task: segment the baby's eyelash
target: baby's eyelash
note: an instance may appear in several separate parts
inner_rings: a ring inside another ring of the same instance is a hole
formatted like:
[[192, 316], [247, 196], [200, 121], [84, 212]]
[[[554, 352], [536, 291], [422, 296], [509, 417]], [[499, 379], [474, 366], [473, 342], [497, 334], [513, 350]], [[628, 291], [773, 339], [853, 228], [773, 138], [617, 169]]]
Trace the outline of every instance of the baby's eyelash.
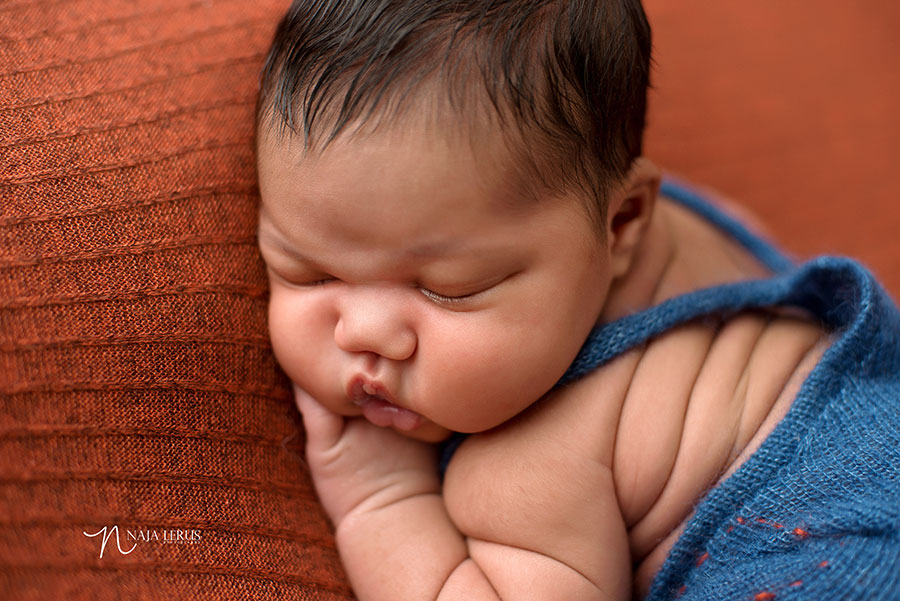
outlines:
[[458, 296], [446, 296], [435, 292], [426, 288], [420, 288], [418, 289], [428, 298], [436, 302], [447, 304], [451, 304], [464, 302], [479, 293], [475, 293]]

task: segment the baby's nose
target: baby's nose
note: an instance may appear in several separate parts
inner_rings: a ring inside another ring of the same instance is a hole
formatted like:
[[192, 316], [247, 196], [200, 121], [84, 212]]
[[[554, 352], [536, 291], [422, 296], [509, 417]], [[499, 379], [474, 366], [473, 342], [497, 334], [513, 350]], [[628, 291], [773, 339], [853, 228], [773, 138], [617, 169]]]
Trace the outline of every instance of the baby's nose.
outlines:
[[373, 290], [349, 293], [343, 300], [338, 321], [335, 327], [334, 338], [338, 347], [347, 352], [371, 352], [389, 359], [400, 361], [410, 358], [416, 350], [417, 337], [412, 325], [408, 311], [404, 311], [403, 303], [389, 291]]

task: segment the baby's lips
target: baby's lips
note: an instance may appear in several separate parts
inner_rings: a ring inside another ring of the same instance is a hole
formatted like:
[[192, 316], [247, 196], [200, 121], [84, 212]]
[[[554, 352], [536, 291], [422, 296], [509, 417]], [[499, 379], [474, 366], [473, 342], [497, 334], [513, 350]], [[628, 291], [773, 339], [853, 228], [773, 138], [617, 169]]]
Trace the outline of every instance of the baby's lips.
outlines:
[[368, 378], [362, 375], [357, 375], [350, 380], [347, 389], [347, 396], [355, 405], [364, 402], [371, 397], [376, 397], [388, 403], [395, 404], [392, 396], [383, 384], [377, 381]]
[[347, 396], [354, 404], [361, 409], [365, 418], [376, 426], [385, 427], [393, 427], [398, 430], [409, 431], [416, 429], [424, 423], [424, 418], [416, 412], [406, 409], [395, 404], [392, 397], [383, 384], [360, 375], [353, 378], [348, 385]]
[[424, 423], [424, 418], [417, 413], [390, 403], [378, 397], [367, 395], [364, 400], [354, 403], [362, 409], [364, 417], [374, 425], [382, 427], [391, 427], [403, 431], [410, 431], [416, 429]]

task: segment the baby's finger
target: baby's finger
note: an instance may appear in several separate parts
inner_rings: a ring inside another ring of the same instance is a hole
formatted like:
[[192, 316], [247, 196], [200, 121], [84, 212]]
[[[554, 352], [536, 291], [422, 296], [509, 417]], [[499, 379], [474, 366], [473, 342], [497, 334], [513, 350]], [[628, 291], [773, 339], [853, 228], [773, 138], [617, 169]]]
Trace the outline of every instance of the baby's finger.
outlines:
[[343, 431], [344, 423], [344, 417], [334, 413], [322, 405], [310, 395], [294, 384], [293, 386], [295, 402], [302, 415], [307, 438], [307, 443], [309, 447], [319, 450], [331, 448], [338, 442]]

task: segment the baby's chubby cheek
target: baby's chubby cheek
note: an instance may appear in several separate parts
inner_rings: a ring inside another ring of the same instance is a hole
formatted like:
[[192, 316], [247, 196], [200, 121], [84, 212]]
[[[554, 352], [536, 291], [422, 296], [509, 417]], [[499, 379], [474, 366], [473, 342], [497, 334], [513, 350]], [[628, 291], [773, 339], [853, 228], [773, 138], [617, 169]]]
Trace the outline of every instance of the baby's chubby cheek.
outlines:
[[268, 333], [276, 361], [281, 368], [294, 384], [312, 396], [319, 402], [333, 411], [337, 411], [335, 394], [339, 391], [337, 366], [323, 344], [325, 332], [324, 327], [320, 326], [318, 335], [310, 326], [316, 322], [314, 311], [296, 311], [277, 285], [272, 284], [268, 309]]

